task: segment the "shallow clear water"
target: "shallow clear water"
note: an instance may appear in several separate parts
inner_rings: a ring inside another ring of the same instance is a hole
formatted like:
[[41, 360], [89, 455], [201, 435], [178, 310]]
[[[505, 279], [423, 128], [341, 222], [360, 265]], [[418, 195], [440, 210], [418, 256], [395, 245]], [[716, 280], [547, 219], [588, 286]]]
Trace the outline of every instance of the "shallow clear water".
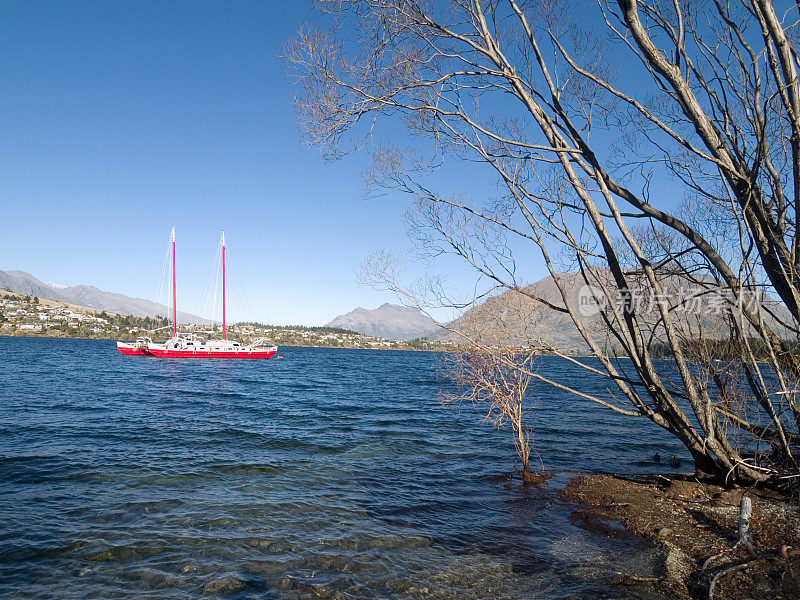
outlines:
[[[544, 386], [534, 389], [536, 446], [546, 468], [559, 473], [546, 489], [524, 488], [512, 476], [514, 452], [510, 436], [483, 424], [473, 406], [441, 407], [436, 393], [445, 386], [439, 354], [281, 347], [282, 361], [176, 361], [118, 355], [112, 341], [0, 338], [0, 596], [11, 598], [564, 598], [639, 597], [644, 592], [611, 587], [606, 581], [618, 570], [648, 574], [653, 551], [622, 532], [612, 537], [583, 528], [571, 516], [576, 506], [561, 502], [556, 491], [574, 471], [641, 472], [660, 468], [649, 461], [654, 452], [679, 454], [677, 445], [655, 427], [641, 420], [621, 421], [608, 411]], [[558, 358], [544, 358], [540, 368], [587, 390], [608, 387]]]

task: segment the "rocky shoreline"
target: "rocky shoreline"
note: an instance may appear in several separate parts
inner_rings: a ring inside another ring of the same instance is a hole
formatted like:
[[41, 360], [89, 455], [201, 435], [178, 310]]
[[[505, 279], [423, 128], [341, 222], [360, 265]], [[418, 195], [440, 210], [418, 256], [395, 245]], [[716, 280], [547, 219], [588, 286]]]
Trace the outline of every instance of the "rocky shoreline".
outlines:
[[[620, 573], [612, 580], [616, 585], [649, 587], [652, 592], [672, 597], [742, 600], [752, 598], [800, 598], [800, 499], [781, 495], [769, 490], [737, 488], [727, 489], [683, 475], [669, 477], [652, 476], [636, 480], [612, 475], [587, 475], [573, 478], [561, 492], [564, 499], [583, 505], [572, 517], [587, 528], [602, 529], [606, 521], [616, 521], [623, 524], [630, 533], [650, 541], [661, 548], [660, 559], [653, 576], [646, 577], [628, 573]], [[740, 535], [740, 514], [743, 505], [752, 505], [752, 514], [746, 526], [747, 538], [743, 544]]]

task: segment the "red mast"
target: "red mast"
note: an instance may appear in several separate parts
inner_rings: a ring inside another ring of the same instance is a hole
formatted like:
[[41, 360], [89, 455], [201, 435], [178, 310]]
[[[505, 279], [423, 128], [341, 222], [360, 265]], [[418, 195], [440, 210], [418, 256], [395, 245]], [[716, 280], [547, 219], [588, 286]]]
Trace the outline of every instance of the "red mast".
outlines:
[[177, 320], [176, 297], [176, 271], [175, 264], [176, 266], [175, 249], [175, 228], [172, 226], [171, 235], [172, 257], [172, 292], [173, 300], [173, 337], [177, 337]]
[[223, 340], [227, 339], [226, 338], [226, 307], [225, 284], [225, 240], [224, 229], [222, 235], [222, 302], [222, 326]]

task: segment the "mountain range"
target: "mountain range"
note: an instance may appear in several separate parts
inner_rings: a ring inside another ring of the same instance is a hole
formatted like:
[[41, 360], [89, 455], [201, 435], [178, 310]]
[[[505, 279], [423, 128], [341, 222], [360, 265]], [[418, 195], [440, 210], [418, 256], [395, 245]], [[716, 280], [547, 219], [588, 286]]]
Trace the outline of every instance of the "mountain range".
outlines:
[[[114, 313], [140, 317], [151, 316], [167, 316], [171, 314], [171, 309], [164, 305], [140, 298], [135, 298], [116, 293], [102, 291], [92, 286], [82, 285], [70, 287], [50, 282], [43, 282], [32, 275], [21, 271], [0, 271], [0, 288], [4, 288], [14, 292], [61, 301], [76, 305]], [[183, 323], [193, 324], [206, 322], [201, 317], [178, 311], [178, 320]]]
[[[472, 308], [450, 324], [449, 328], [489, 344], [542, 345], [549, 346], [568, 354], [588, 354], [590, 348], [579, 332], [572, 319], [563, 309], [565, 304], [553, 276], [548, 276], [526, 287], [527, 295], [512, 291], [503, 292]], [[700, 278], [693, 283], [678, 275], [667, 275], [660, 277], [665, 302], [670, 306], [673, 323], [681, 336], [687, 339], [696, 339], [701, 328], [706, 339], [721, 339], [729, 335], [726, 313], [723, 309], [725, 292], [719, 289], [712, 280]], [[573, 273], [558, 274], [571, 304], [580, 312], [583, 325], [602, 348], [619, 347], [619, 342], [609, 333], [599, 307], [607, 302], [600, 289], [587, 286], [582, 275]], [[645, 335], [652, 335], [657, 339], [663, 338], [658, 309], [645, 284], [632, 280], [632, 297]], [[791, 321], [788, 311], [778, 302], [765, 294], [760, 301], [769, 310], [764, 319], [779, 336], [791, 338], [793, 334], [783, 324]], [[464, 342], [464, 338], [453, 331], [440, 329], [428, 337], [431, 341], [442, 342], [447, 341]], [[607, 278], [611, 284], [611, 274], [599, 272], [597, 276]]]
[[436, 324], [417, 308], [386, 303], [376, 309], [369, 310], [359, 307], [346, 314], [338, 316], [325, 325], [329, 327], [336, 327], [351, 330], [365, 335], [402, 341], [406, 341], [427, 336], [437, 330]]

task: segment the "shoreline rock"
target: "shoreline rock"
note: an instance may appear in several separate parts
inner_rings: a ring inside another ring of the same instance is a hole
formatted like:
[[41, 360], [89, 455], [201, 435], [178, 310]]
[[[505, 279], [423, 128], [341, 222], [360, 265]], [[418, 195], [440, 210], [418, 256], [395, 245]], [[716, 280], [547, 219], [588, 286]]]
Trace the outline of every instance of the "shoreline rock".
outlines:
[[[797, 498], [787, 498], [767, 490], [739, 488], [725, 489], [714, 484], [698, 481], [692, 476], [678, 475], [671, 478], [656, 476], [634, 479], [610, 475], [585, 475], [572, 478], [561, 492], [565, 500], [582, 504], [584, 508], [575, 512], [577, 519], [589, 527], [598, 528], [591, 521], [618, 521], [631, 533], [661, 547], [661, 564], [656, 566], [656, 577], [642, 577], [622, 572], [611, 581], [615, 584], [629, 586], [652, 586], [659, 592], [678, 597], [741, 600], [748, 598], [800, 598], [800, 504]], [[739, 540], [739, 519], [740, 505], [743, 495], [751, 499], [753, 510], [748, 532], [757, 553], [753, 556]]]

